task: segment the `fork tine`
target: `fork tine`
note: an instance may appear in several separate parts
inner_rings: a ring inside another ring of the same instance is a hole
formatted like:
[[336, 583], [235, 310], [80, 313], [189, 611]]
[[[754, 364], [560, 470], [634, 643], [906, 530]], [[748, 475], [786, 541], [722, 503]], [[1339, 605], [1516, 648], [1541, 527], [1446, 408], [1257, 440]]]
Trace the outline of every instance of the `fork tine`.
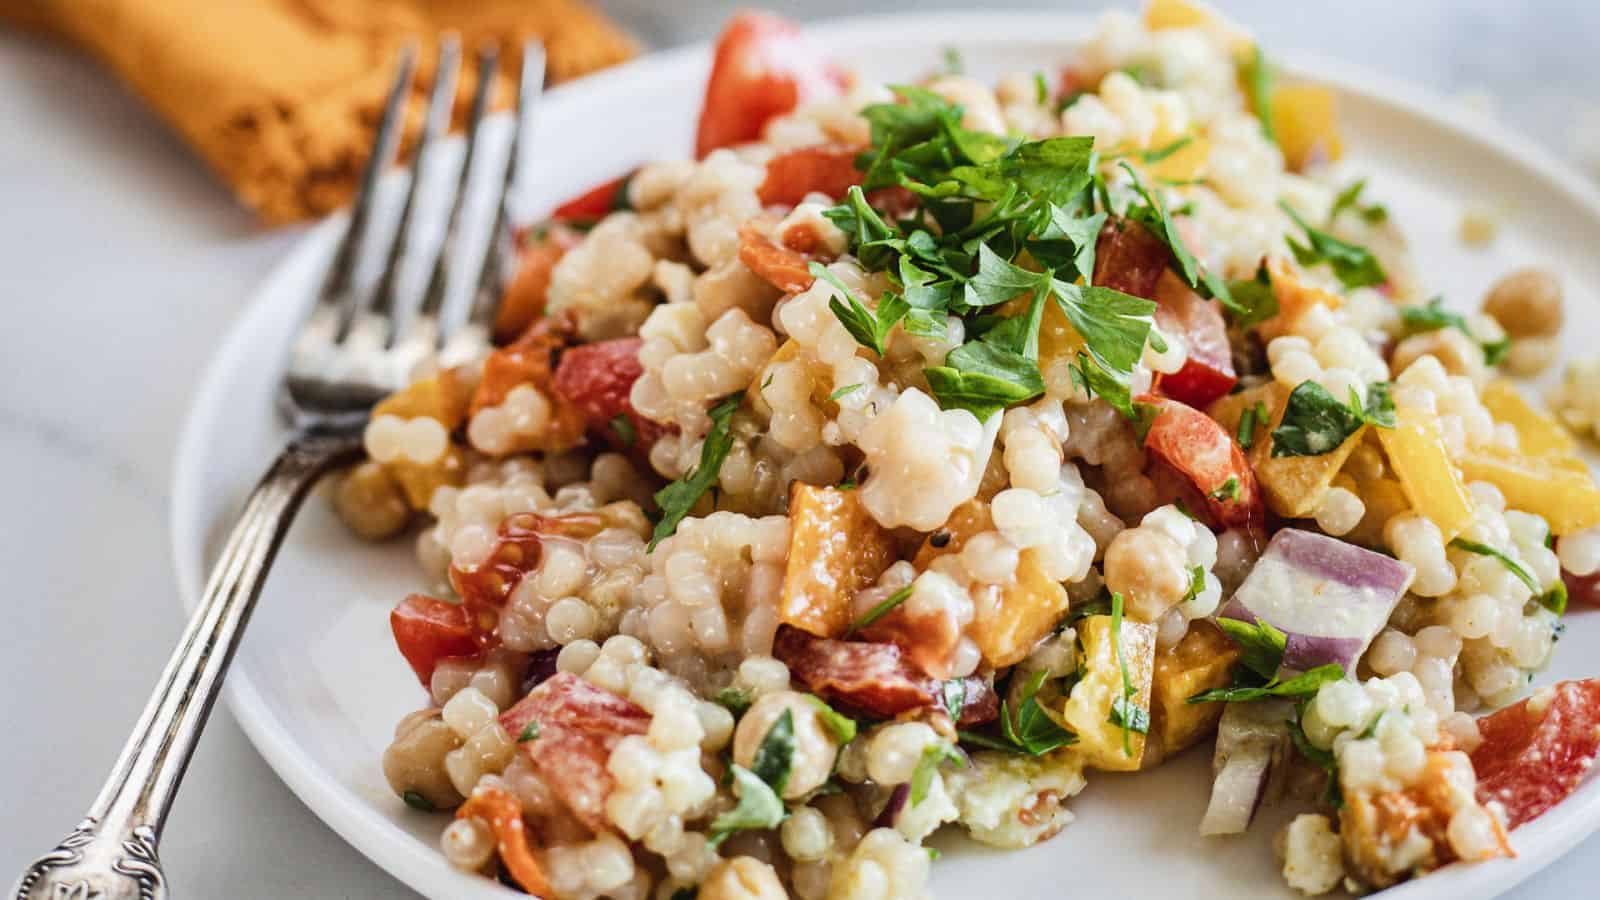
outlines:
[[401, 49], [399, 67], [387, 99], [371, 153], [367, 161], [349, 220], [319, 294], [319, 303], [336, 303], [349, 294], [359, 252], [370, 224], [370, 215], [380, 177], [396, 153], [401, 123], [415, 63], [416, 45], [409, 42]]
[[429, 99], [423, 131], [414, 150], [409, 184], [399, 219], [390, 243], [380, 279], [371, 295], [369, 314], [381, 321], [381, 341], [386, 344], [394, 338], [397, 278], [401, 261], [412, 241], [411, 226], [416, 203], [424, 181], [424, 165], [432, 144], [448, 128], [455, 97], [460, 63], [460, 42], [457, 34], [449, 33], [442, 37], [439, 59]]
[[453, 328], [453, 323], [446, 320], [443, 307], [448, 279], [448, 254], [457, 247], [461, 227], [461, 218], [474, 161], [478, 154], [483, 122], [492, 92], [498, 57], [497, 49], [492, 45], [487, 45], [479, 50], [478, 79], [470, 112], [466, 148], [458, 178], [445, 235], [434, 258], [432, 269], [422, 303], [420, 315], [432, 317], [439, 323], [438, 336], [441, 341]]
[[531, 40], [524, 44], [513, 131], [496, 213], [468, 320], [468, 324], [489, 332], [510, 272], [508, 268], [516, 263], [515, 230], [509, 207], [509, 198], [518, 177], [519, 155], [531, 137], [531, 115], [542, 96], [546, 65], [546, 53], [542, 42]]

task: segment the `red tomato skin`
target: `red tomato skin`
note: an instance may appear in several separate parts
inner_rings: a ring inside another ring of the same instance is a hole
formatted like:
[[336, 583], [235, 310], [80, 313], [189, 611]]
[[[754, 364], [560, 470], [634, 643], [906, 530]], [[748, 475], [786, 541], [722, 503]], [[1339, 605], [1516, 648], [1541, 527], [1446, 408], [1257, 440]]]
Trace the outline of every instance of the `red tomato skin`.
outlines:
[[809, 271], [810, 256], [779, 244], [762, 234], [756, 222], [747, 220], [739, 229], [739, 259], [752, 272], [786, 294], [798, 293], [809, 289], [816, 278]]
[[[1498, 801], [1505, 806], [1508, 830], [1533, 820], [1573, 793], [1600, 754], [1600, 677], [1586, 680], [1561, 682], [1478, 720], [1482, 742], [1470, 754], [1477, 777], [1477, 795], [1480, 802]], [[1534, 701], [1549, 690], [1538, 705]]]
[[841, 70], [827, 61], [804, 37], [797, 22], [765, 12], [747, 11], [734, 15], [718, 38], [697, 131], [695, 152], [698, 159], [716, 149], [758, 140], [767, 121], [796, 109], [800, 104], [842, 93], [848, 81]]
[[[567, 349], [560, 358], [554, 374], [553, 390], [582, 412], [590, 433], [624, 450], [647, 456], [649, 449], [668, 429], [638, 413], [631, 404], [630, 395], [632, 384], [643, 374], [638, 355], [643, 339], [628, 337], [581, 345]], [[625, 416], [632, 425], [635, 441], [627, 446], [613, 423], [618, 416]]]
[[1579, 576], [1562, 570], [1562, 577], [1569, 593], [1569, 602], [1581, 603], [1587, 605], [1600, 607], [1600, 573], [1596, 573], [1586, 576]]
[[[1154, 464], [1167, 468], [1188, 488], [1195, 505], [1190, 508], [1217, 531], [1237, 527], [1259, 533], [1265, 528], [1265, 511], [1262, 496], [1245, 452], [1221, 425], [1204, 413], [1169, 397], [1147, 394], [1136, 398], [1136, 402], [1156, 409], [1143, 443]], [[1225, 491], [1229, 478], [1236, 479], [1238, 489], [1229, 496], [1216, 496]]]
[[1189, 353], [1184, 366], [1176, 373], [1159, 376], [1157, 387], [1159, 393], [1201, 410], [1230, 391], [1237, 382], [1226, 326], [1219, 304], [1205, 299], [1189, 288], [1169, 270], [1158, 282], [1153, 299], [1158, 303], [1154, 318], [1164, 333], [1182, 338]]
[[466, 607], [421, 594], [411, 594], [390, 612], [390, 625], [398, 648], [425, 688], [430, 686], [432, 674], [440, 660], [456, 657], [470, 657], [478, 654], [480, 648]]
[[762, 205], [796, 206], [810, 193], [819, 192], [835, 199], [843, 198], [850, 187], [861, 183], [864, 173], [855, 168], [855, 160], [861, 152], [860, 148], [832, 145], [818, 145], [780, 153], [767, 162], [765, 179], [756, 192]]
[[602, 218], [617, 208], [618, 194], [625, 187], [631, 174], [609, 180], [594, 187], [582, 194], [563, 203], [552, 212], [551, 219], [566, 222], [592, 222]]
[[1165, 243], [1140, 224], [1129, 220], [1110, 219], [1103, 227], [1097, 240], [1093, 284], [1147, 299], [1154, 299], [1158, 284], [1172, 262], [1171, 252]]

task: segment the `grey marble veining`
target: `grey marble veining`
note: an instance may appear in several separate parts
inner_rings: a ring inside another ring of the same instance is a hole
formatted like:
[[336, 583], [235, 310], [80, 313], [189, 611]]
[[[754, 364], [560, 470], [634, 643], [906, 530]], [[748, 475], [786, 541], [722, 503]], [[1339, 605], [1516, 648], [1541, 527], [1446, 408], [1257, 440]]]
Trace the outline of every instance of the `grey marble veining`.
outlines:
[[[261, 232], [168, 132], [106, 76], [69, 54], [16, 34], [0, 33], [0, 390], [0, 565], [9, 587], [0, 606], [0, 720], [6, 727], [0, 776], [7, 813], [0, 822], [0, 883], [70, 826], [112, 759], [181, 626], [167, 534], [168, 479], [178, 430], [204, 362], [248, 295], [299, 236], [299, 230]], [[1415, 80], [1448, 94], [1486, 92], [1508, 120], [1564, 154], [1578, 156], [1577, 131], [1600, 131], [1592, 106], [1600, 96], [1592, 46], [1600, 36], [1600, 3], [1352, 0], [1335, 5], [1240, 0], [1224, 5], [1273, 46], [1308, 48]], [[410, 894], [321, 825], [270, 772], [224, 708], [219, 708], [197, 755], [162, 848], [175, 893], [189, 898], [391, 898]], [[723, 3], [604, 0], [604, 4], [657, 46], [707, 37], [727, 12]], [[1600, 839], [1594, 839], [1514, 893], [1521, 900], [1586, 896], [1600, 879]], [[913, 8], [910, 4], [783, 0], [770, 4], [808, 17]], [[1099, 3], [1011, 4], [1091, 10]], [[924, 0], [915, 9], [970, 5]]]

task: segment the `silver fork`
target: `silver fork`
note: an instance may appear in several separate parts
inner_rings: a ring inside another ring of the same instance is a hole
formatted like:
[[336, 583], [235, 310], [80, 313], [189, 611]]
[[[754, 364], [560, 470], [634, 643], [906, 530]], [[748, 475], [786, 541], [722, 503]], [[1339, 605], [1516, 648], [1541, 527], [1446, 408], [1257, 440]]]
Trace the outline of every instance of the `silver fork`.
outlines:
[[81, 822], [56, 847], [30, 864], [12, 889], [16, 900], [160, 900], [169, 894], [157, 851], [165, 819], [271, 563], [304, 497], [322, 474], [359, 456], [363, 429], [373, 404], [401, 386], [419, 354], [438, 350], [454, 336], [488, 328], [506, 272], [510, 226], [506, 200], [531, 109], [543, 85], [543, 46], [530, 42], [524, 52], [511, 149], [494, 215], [494, 230], [468, 309], [452, 311], [445, 304], [446, 271], [463, 225], [463, 199], [480, 144], [497, 59], [493, 48], [480, 52], [478, 85], [470, 113], [466, 155], [456, 182], [446, 238], [431, 249], [429, 284], [413, 316], [401, 318], [397, 270], [414, 248], [413, 221], [427, 155], [448, 128], [461, 54], [457, 39], [444, 38], [410, 184], [376, 288], [358, 291], [354, 276], [361, 249], [369, 237], [380, 176], [395, 155], [415, 61], [415, 48], [404, 49], [348, 224], [316, 300], [291, 353], [279, 405], [294, 434], [250, 496], [213, 569], [199, 603], [111, 773]]

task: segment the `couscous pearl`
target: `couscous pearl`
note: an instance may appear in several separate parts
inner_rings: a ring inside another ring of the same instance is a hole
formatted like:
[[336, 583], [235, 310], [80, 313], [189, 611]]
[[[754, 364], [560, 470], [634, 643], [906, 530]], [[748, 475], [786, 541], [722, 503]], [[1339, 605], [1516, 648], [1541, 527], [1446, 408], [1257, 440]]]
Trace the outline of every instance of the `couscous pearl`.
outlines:
[[476, 871], [486, 866], [495, 853], [496, 841], [488, 826], [476, 816], [453, 821], [445, 829], [441, 837], [441, 849], [447, 861], [456, 868], [465, 871]]

